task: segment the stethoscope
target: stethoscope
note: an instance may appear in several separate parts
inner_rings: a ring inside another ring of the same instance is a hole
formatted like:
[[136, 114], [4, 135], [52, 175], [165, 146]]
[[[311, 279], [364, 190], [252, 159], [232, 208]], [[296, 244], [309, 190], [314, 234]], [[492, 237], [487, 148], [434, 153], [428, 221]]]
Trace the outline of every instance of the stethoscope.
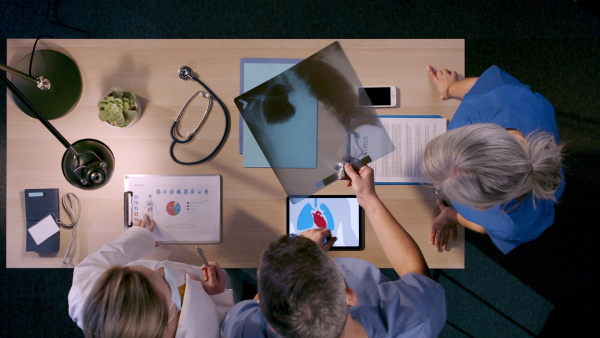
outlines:
[[[197, 91], [184, 106], [174, 122], [171, 128], [170, 134], [173, 141], [170, 147], [170, 155], [174, 162], [184, 165], [191, 165], [203, 163], [213, 157], [221, 148], [225, 142], [229, 133], [230, 121], [229, 112], [226, 106], [216, 94], [212, 90], [196, 77], [194, 76], [191, 67], [184, 66], [179, 69], [178, 74], [181, 79], [186, 80], [192, 79], [199, 83], [204, 88], [209, 92]], [[184, 144], [192, 141], [195, 136], [199, 131], [206, 120], [212, 107], [212, 103], [213, 97], [223, 110], [225, 118], [225, 126], [222, 138], [221, 140], [214, 150], [207, 156], [197, 161], [189, 162], [184, 162], [177, 159], [174, 154], [174, 148], [176, 144]], [[179, 126], [180, 120], [183, 114], [187, 109], [190, 104], [196, 97], [200, 95], [208, 100], [208, 105], [200, 122], [193, 132], [186, 137], [182, 136], [179, 131]]]

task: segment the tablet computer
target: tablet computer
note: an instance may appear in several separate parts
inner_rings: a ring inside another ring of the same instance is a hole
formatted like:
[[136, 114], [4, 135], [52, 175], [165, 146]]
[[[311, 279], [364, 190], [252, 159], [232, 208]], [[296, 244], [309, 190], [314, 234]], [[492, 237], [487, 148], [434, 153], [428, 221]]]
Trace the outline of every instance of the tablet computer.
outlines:
[[331, 250], [339, 250], [343, 251], [352, 250], [364, 250], [364, 212], [357, 200], [356, 196], [350, 195], [313, 195], [298, 201], [298, 198], [292, 197], [287, 197], [287, 234], [299, 234], [304, 231], [310, 229], [328, 228], [337, 239]]

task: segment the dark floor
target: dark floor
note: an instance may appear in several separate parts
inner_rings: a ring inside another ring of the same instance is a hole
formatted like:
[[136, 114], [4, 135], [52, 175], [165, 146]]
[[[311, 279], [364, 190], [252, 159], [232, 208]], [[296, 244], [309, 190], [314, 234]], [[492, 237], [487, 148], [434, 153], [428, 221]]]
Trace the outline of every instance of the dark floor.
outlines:
[[[548, 98], [554, 104], [562, 140], [567, 142], [566, 174], [567, 188], [558, 207], [556, 223], [538, 239], [522, 246], [505, 256], [497, 250], [486, 236], [467, 232], [466, 270], [437, 271], [436, 276], [445, 287], [448, 298], [448, 322], [442, 333], [443, 337], [586, 337], [597, 336], [595, 311], [600, 301], [599, 254], [596, 248], [600, 235], [598, 217], [594, 214], [600, 188], [600, 6], [597, 1], [548, 0], [454, 1], [393, 0], [387, 1], [285, 1], [128, 1], [106, 0], [100, 2], [68, 0], [2, 0], [0, 24], [0, 62], [6, 62], [6, 38], [34, 38], [46, 34], [61, 38], [459, 38], [466, 39], [466, 76], [476, 76], [495, 63]], [[67, 315], [67, 294], [71, 284], [72, 270], [48, 269], [4, 269], [6, 233], [3, 225], [0, 232], [1, 282], [0, 337], [77, 336], [81, 334]], [[0, 160], [6, 161], [6, 95], [0, 95]], [[5, 206], [6, 165], [2, 165], [0, 169], [2, 188], [0, 205]], [[243, 270], [241, 275], [252, 283], [253, 270]], [[6, 223], [5, 212], [0, 212], [1, 225]]]

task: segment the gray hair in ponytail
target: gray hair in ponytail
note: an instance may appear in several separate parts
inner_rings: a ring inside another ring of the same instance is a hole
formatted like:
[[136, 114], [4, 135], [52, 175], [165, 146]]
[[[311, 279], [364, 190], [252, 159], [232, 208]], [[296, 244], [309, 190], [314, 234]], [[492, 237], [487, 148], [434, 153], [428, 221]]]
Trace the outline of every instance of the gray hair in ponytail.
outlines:
[[433, 139], [427, 146], [422, 161], [422, 170], [437, 185], [441, 188], [443, 194], [449, 199], [484, 210], [499, 204], [503, 204], [531, 193], [533, 199], [555, 200], [554, 194], [558, 188], [562, 179], [560, 172], [562, 167], [562, 145], [557, 145], [554, 136], [547, 132], [534, 132], [526, 136], [527, 141], [522, 143], [500, 126], [493, 124], [473, 124], [449, 131]]

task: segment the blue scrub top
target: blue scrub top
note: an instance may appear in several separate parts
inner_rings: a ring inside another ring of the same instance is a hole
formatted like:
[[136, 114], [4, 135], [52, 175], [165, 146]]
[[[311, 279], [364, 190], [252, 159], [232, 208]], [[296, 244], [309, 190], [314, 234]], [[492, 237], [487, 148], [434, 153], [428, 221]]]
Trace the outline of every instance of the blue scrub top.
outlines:
[[[523, 84], [512, 76], [496, 66], [492, 66], [482, 74], [471, 89], [466, 95], [449, 124], [448, 131], [457, 128], [476, 123], [493, 123], [505, 128], [515, 129], [527, 135], [535, 131], [545, 131], [553, 134], [557, 142], [559, 142], [558, 130], [553, 107], [547, 99], [538, 93], [533, 93], [529, 86]], [[484, 227], [494, 243], [502, 252], [506, 254], [519, 245], [539, 237], [554, 222], [554, 202], [550, 200], [535, 200], [535, 207], [531, 195], [519, 202], [515, 200], [505, 205], [499, 205], [487, 210], [477, 210], [467, 205], [461, 204], [455, 201], [451, 201], [458, 213], [466, 219]], [[556, 200], [560, 199], [564, 190], [565, 183], [564, 178], [555, 194]]]
[[[361, 323], [369, 337], [381, 338], [396, 337], [438, 337], [446, 322], [446, 302], [444, 289], [441, 285], [429, 278], [415, 273], [406, 274], [399, 280], [391, 281], [381, 274], [380, 269], [368, 262], [354, 258], [334, 258], [335, 261], [349, 288], [355, 291], [358, 297], [358, 305], [348, 307], [352, 317]], [[236, 304], [226, 316], [221, 326], [226, 337], [252, 338], [263, 337], [279, 337], [270, 328], [265, 318], [259, 308], [258, 302], [254, 300], [246, 300]]]

